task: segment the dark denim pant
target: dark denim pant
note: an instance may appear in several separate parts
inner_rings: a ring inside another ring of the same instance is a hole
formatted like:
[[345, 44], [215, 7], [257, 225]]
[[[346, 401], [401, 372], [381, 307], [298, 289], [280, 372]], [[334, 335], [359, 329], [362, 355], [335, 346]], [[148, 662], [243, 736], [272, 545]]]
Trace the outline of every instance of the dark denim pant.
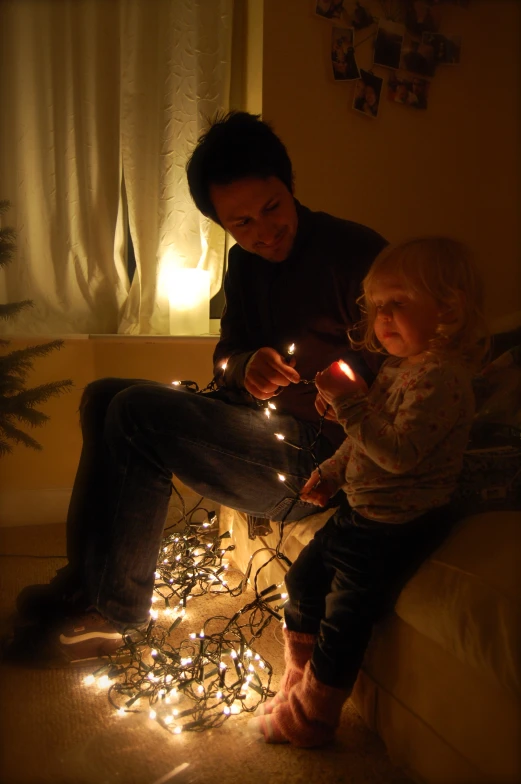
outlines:
[[[114, 378], [105, 378], [89, 384], [85, 389], [80, 407], [83, 447], [69, 508], [67, 531], [69, 568], [85, 588], [90, 601], [104, 615], [117, 624], [140, 623], [148, 618], [154, 581], [154, 574], [170, 498], [172, 475], [201, 495], [241, 511], [279, 521], [284, 518], [298, 490], [313, 470], [313, 460], [309, 451], [300, 451], [276, 439], [274, 432], [281, 431], [290, 441], [308, 447], [316, 437], [317, 425], [275, 413], [269, 420], [258, 406], [232, 404], [222, 399], [222, 393], [199, 394], [155, 382]], [[300, 519], [316, 511], [316, 506], [297, 501], [287, 516], [288, 520]], [[321, 437], [314, 451], [318, 461], [324, 460], [333, 450], [328, 440]], [[288, 477], [285, 484], [278, 479], [279, 472]]]
[[375, 622], [393, 607], [401, 590], [427, 556], [439, 546], [454, 524], [456, 514], [448, 507], [438, 508], [409, 523], [399, 524], [369, 521], [347, 507], [341, 507], [303, 550], [286, 575], [286, 582], [289, 599], [285, 609], [285, 621], [289, 630], [319, 635], [312, 657], [312, 666], [318, 680], [330, 686], [350, 690], [354, 685]]

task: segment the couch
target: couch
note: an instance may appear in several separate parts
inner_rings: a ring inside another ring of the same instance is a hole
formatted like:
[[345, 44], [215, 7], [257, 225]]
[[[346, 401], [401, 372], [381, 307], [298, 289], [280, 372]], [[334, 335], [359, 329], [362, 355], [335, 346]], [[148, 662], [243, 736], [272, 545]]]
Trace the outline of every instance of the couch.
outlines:
[[[376, 626], [351, 699], [368, 726], [382, 737], [391, 759], [417, 781], [433, 784], [519, 784], [521, 777], [521, 525], [519, 410], [521, 390], [518, 354], [502, 354], [496, 361], [496, 372], [479, 377], [476, 387], [479, 407], [460, 484], [461, 519], [445, 542], [428, 558], [403, 589], [393, 611]], [[220, 531], [230, 531], [235, 548], [230, 555], [236, 566], [253, 581], [256, 574], [258, 590], [283, 582], [288, 564], [272, 556], [280, 538], [280, 525], [272, 524], [273, 531], [251, 538], [252, 530], [246, 515], [221, 506]], [[291, 562], [333, 512], [329, 510], [284, 526], [281, 550]]]

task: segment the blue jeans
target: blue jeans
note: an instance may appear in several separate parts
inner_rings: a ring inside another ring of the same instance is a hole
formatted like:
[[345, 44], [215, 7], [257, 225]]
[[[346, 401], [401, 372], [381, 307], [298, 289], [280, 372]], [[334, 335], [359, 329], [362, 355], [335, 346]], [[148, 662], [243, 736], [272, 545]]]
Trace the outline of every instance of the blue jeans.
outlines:
[[[276, 439], [274, 433], [281, 430], [289, 441], [308, 447], [316, 437], [318, 425], [275, 413], [269, 420], [260, 407], [227, 402], [222, 391], [200, 394], [151, 381], [107, 378], [90, 383], [85, 389], [80, 406], [83, 446], [70, 504], [67, 522], [67, 550], [70, 571], [82, 585], [93, 605], [104, 615], [118, 625], [143, 622], [148, 619], [154, 582], [154, 575], [172, 488], [172, 474], [196, 492], [220, 504], [276, 521], [300, 519], [316, 511], [315, 506], [299, 501], [292, 506], [297, 492], [314, 468], [311, 452], [298, 450]], [[333, 448], [327, 439], [320, 436], [313, 452], [320, 463], [332, 454]], [[284, 484], [278, 479], [279, 472], [287, 476]]]
[[355, 683], [375, 622], [392, 609], [401, 590], [420, 565], [448, 534], [456, 518], [451, 508], [446, 506], [435, 509], [408, 523], [382, 523], [366, 519], [347, 507], [341, 507], [301, 552], [285, 576], [289, 598], [285, 608], [285, 621], [289, 630], [318, 635], [311, 662], [316, 678], [325, 684], [350, 691]]

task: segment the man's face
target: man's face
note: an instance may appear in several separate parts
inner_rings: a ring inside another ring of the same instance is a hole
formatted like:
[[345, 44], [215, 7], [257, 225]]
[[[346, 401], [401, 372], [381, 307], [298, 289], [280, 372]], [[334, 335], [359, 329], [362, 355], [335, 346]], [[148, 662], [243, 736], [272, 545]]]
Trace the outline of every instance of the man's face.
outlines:
[[289, 255], [293, 246], [297, 230], [298, 220], [294, 198], [283, 182], [274, 175], [266, 178], [248, 177], [223, 185], [210, 185], [210, 197], [220, 222], [242, 248], [272, 262], [283, 262]]

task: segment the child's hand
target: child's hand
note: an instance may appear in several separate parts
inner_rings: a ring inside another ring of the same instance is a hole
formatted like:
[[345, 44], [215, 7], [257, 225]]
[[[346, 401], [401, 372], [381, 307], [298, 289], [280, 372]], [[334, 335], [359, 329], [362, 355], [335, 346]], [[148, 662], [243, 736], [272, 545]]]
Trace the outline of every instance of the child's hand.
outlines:
[[331, 481], [321, 479], [318, 470], [315, 469], [300, 491], [300, 499], [307, 502], [320, 506], [324, 506], [337, 489]]
[[319, 372], [315, 379], [316, 387], [321, 397], [326, 403], [331, 404], [333, 400], [341, 396], [352, 394], [361, 391], [367, 394], [368, 388], [364, 379], [356, 373], [344, 361], [340, 360], [333, 363], [323, 371]]
[[320, 416], [324, 416], [328, 420], [338, 422], [336, 415], [332, 407], [322, 396], [320, 392], [317, 392], [317, 395], [315, 399], [315, 407], [318, 412]]

